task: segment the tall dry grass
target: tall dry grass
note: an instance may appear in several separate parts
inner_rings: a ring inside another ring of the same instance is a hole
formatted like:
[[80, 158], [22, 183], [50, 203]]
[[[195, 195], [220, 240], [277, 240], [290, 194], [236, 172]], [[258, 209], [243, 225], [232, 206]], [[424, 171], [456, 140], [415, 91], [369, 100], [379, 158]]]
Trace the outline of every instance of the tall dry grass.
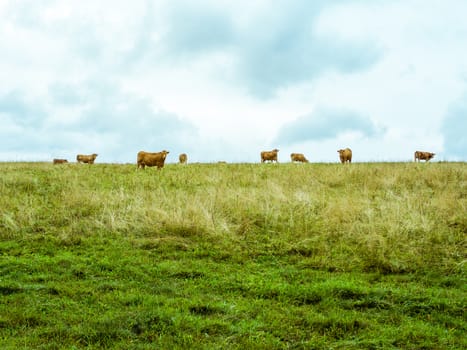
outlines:
[[194, 249], [201, 243], [235, 258], [248, 259], [271, 253], [301, 260], [304, 267], [335, 270], [351, 270], [403, 272], [431, 269], [448, 273], [464, 271], [466, 255], [467, 209], [467, 165], [463, 163], [439, 163], [423, 164], [401, 163], [321, 164], [191, 164], [185, 167], [169, 163], [161, 172], [151, 169], [137, 171], [134, 165], [96, 164], [92, 166], [73, 164], [60, 166], [38, 163], [0, 163], [0, 237], [25, 239], [54, 238], [66, 244], [77, 244], [81, 239], [95, 235], [129, 239], [136, 244], [175, 245], [183, 249]]

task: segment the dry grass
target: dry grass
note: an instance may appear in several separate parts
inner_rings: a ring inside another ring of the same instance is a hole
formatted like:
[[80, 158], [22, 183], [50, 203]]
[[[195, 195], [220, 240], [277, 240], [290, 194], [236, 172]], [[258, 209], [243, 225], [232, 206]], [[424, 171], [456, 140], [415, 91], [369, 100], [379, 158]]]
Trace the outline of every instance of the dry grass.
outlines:
[[96, 165], [91, 167], [72, 164], [58, 167], [47, 164], [3, 164], [1, 216], [2, 237], [17, 237], [46, 232], [64, 238], [102, 233], [142, 239], [181, 238], [189, 237], [194, 240], [206, 239], [228, 250], [241, 251], [248, 255], [259, 254], [265, 249], [274, 249], [277, 254], [303, 254], [310, 265], [321, 268], [405, 271], [434, 268], [449, 272], [464, 266], [466, 248], [465, 234], [467, 230], [466, 207], [467, 189], [466, 182], [467, 166], [463, 163], [436, 163], [430, 164], [341, 164], [248, 164], [216, 165], [202, 164], [185, 166], [169, 165], [162, 171], [138, 171], [131, 165]]

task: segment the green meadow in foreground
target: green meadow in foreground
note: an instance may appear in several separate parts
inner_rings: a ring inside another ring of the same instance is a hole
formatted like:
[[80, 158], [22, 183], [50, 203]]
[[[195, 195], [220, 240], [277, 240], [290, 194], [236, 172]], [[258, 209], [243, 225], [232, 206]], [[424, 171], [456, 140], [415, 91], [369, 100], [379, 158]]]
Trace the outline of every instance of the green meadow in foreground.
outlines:
[[0, 163], [0, 349], [155, 349], [467, 349], [466, 293], [467, 163], [254, 164], [167, 164], [163, 170], [136, 170], [136, 165], [100, 164], [95, 165], [27, 163]]

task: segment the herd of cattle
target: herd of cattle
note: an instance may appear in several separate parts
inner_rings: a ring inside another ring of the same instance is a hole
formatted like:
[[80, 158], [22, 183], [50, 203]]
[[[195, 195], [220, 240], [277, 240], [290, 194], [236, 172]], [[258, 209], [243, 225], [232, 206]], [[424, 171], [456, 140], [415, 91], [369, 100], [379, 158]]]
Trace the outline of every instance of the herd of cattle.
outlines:
[[[150, 152], [140, 151], [137, 155], [137, 168], [153, 167], [155, 166], [159, 169], [163, 168], [169, 151], [164, 150], [160, 152]], [[270, 162], [278, 162], [278, 149], [274, 149], [271, 151], [263, 151], [260, 153], [261, 157], [261, 163]], [[338, 150], [339, 156], [341, 163], [351, 163], [352, 159], [352, 150], [348, 148]], [[416, 162], [424, 159], [427, 162], [435, 156], [435, 153], [419, 151], [415, 151], [414, 156], [414, 161]], [[76, 158], [77, 162], [80, 163], [94, 164], [95, 159], [99, 155], [94, 153], [95, 154], [87, 155], [78, 154]], [[291, 153], [290, 157], [292, 162], [298, 162], [307, 163], [309, 162], [302, 153]], [[187, 154], [183, 153], [179, 155], [179, 164], [187, 164]], [[68, 163], [68, 159], [57, 159], [53, 159], [53, 164], [61, 164]]]

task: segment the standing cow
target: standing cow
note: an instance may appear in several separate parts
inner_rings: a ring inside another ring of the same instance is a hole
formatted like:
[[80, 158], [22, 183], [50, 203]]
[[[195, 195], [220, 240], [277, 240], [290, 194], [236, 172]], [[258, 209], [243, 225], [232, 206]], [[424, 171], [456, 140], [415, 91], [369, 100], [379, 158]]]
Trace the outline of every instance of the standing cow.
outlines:
[[145, 169], [146, 166], [151, 167], [156, 166], [158, 170], [159, 170], [164, 167], [165, 161], [167, 154], [169, 154], [169, 151], [163, 150], [164, 151], [154, 153], [142, 151], [138, 152], [137, 157], [137, 167], [140, 168]]
[[187, 155], [184, 153], [183, 153], [179, 155], [179, 163], [182, 164], [186, 164], [187, 162]]
[[261, 162], [263, 163], [267, 161], [274, 162], [278, 162], [277, 157], [277, 155], [279, 151], [278, 149], [275, 149], [271, 151], [262, 151], [261, 154]]
[[414, 161], [417, 162], [417, 161], [420, 162], [420, 160], [424, 160], [427, 162], [435, 156], [435, 153], [419, 151], [415, 151], [414, 156]]
[[309, 162], [303, 154], [299, 153], [291, 153], [290, 157], [292, 162], [300, 162], [307, 163]]
[[341, 149], [337, 151], [339, 154], [340, 159], [341, 163], [347, 163], [345, 162], [351, 163], [352, 157], [352, 153], [351, 149], [347, 148], [343, 149]]
[[76, 159], [78, 163], [83, 163], [94, 164], [95, 158], [99, 155], [94, 153], [95, 154], [89, 155], [77, 155]]

